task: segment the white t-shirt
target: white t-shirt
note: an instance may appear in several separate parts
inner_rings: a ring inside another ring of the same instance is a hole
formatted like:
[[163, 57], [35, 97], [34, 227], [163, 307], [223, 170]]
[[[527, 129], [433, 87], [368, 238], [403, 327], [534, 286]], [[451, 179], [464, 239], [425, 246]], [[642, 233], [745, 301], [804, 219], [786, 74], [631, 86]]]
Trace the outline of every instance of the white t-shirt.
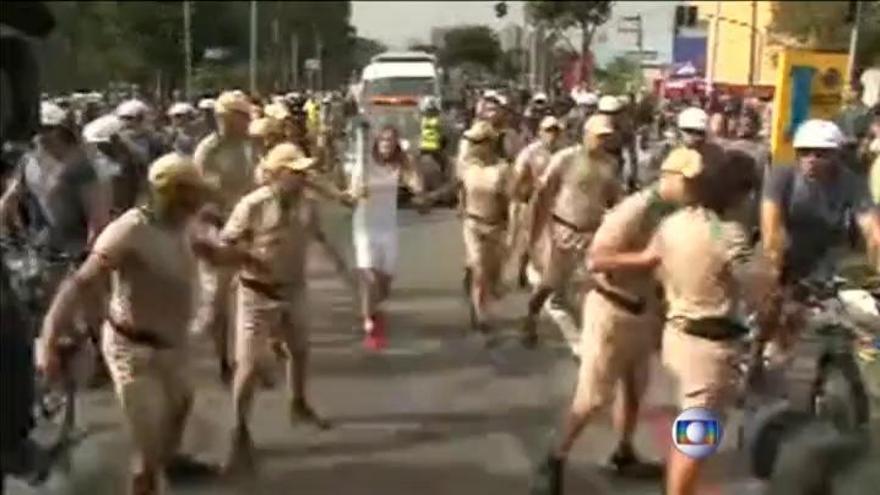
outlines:
[[862, 101], [867, 107], [872, 107], [880, 101], [880, 67], [872, 67], [864, 71], [860, 79], [863, 88]]

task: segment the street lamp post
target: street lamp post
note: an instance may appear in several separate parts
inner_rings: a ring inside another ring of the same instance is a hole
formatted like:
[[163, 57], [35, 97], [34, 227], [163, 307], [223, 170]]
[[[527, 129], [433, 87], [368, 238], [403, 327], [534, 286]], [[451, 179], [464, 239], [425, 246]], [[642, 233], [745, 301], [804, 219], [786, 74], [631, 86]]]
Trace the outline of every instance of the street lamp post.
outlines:
[[257, 88], [257, 2], [253, 0], [250, 3], [250, 55], [249, 82], [250, 92], [255, 95]]

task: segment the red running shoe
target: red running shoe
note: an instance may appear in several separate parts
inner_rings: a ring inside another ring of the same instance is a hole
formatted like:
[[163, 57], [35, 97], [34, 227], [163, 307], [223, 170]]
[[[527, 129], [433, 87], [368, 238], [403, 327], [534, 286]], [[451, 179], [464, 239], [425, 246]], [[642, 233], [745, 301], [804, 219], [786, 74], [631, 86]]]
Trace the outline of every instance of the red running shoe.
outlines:
[[387, 346], [387, 340], [385, 334], [385, 323], [384, 316], [380, 314], [375, 314], [365, 322], [364, 326], [366, 334], [364, 340], [364, 347], [369, 350], [376, 351], [383, 349]]

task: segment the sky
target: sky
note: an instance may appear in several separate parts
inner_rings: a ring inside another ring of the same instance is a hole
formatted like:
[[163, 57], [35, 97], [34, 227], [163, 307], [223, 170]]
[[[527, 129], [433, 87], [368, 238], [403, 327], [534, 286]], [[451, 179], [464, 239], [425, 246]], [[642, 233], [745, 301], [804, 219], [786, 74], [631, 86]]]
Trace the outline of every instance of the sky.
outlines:
[[494, 7], [497, 1], [457, 1], [453, 2], [433, 1], [352, 1], [352, 22], [359, 36], [380, 40], [391, 48], [405, 49], [411, 39], [429, 43], [431, 28], [455, 25], [474, 24], [483, 24], [498, 29], [509, 23], [523, 23], [524, 19], [523, 9], [524, 1], [508, 1], [508, 15], [502, 19], [496, 19]]
[[[405, 49], [411, 41], [430, 42], [431, 27], [471, 24], [485, 24], [497, 30], [511, 23], [523, 25], [524, 21], [524, 1], [508, 1], [508, 15], [502, 19], [496, 19], [494, 8], [496, 1], [384, 1], [353, 1], [352, 21], [360, 36], [377, 39], [394, 49]], [[612, 19], [603, 27], [604, 35], [599, 36], [593, 47], [599, 64], [603, 65], [615, 56], [636, 48], [635, 35], [619, 33], [620, 17], [642, 13], [644, 20], [644, 49], [657, 51], [661, 61], [669, 61], [671, 57], [671, 33], [675, 2], [644, 1], [640, 2], [616, 2], [612, 12]]]

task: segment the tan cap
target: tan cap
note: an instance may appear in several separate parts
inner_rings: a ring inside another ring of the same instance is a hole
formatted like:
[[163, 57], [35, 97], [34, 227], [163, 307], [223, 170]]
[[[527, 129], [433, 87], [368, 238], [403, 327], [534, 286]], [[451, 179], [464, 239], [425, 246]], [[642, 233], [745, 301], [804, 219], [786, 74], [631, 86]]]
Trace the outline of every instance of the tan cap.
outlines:
[[263, 114], [268, 117], [281, 121], [282, 121], [292, 116], [289, 110], [286, 105], [280, 102], [276, 102], [265, 106], [263, 110]]
[[265, 137], [274, 134], [281, 134], [283, 131], [282, 123], [274, 118], [266, 117], [251, 120], [248, 130], [248, 134], [253, 137]]
[[185, 185], [205, 189], [210, 189], [210, 187], [199, 170], [191, 159], [183, 155], [176, 153], [169, 153], [155, 160], [150, 167], [148, 174], [148, 181], [152, 189], [157, 190], [164, 190], [170, 187], [180, 185]]
[[289, 143], [282, 143], [271, 149], [261, 164], [261, 168], [266, 171], [276, 171], [285, 168], [296, 172], [305, 171], [312, 167], [315, 163], [315, 159], [306, 157], [302, 150], [296, 145]]
[[563, 125], [556, 117], [552, 116], [545, 116], [541, 121], [539, 127], [540, 130], [547, 130], [555, 128], [559, 130], [563, 129]]
[[497, 137], [497, 132], [491, 124], [482, 120], [478, 120], [464, 133], [464, 137], [470, 141], [475, 142], [483, 141], [489, 139], [493, 139]]
[[613, 120], [610, 116], [600, 114], [596, 114], [589, 117], [584, 124], [584, 133], [588, 135], [593, 135], [598, 136], [612, 134], [616, 131]]
[[241, 90], [236, 90], [232, 91], [228, 91], [223, 93], [216, 99], [214, 107], [215, 113], [219, 114], [223, 114], [231, 112], [238, 112], [250, 115], [253, 106], [247, 96]]
[[713, 143], [706, 143], [701, 146], [699, 150], [685, 147], [681, 147], [672, 151], [661, 166], [661, 171], [667, 172], [678, 173], [687, 178], [694, 178], [700, 175], [709, 167], [716, 167], [724, 164], [727, 159], [724, 149], [718, 145]]

